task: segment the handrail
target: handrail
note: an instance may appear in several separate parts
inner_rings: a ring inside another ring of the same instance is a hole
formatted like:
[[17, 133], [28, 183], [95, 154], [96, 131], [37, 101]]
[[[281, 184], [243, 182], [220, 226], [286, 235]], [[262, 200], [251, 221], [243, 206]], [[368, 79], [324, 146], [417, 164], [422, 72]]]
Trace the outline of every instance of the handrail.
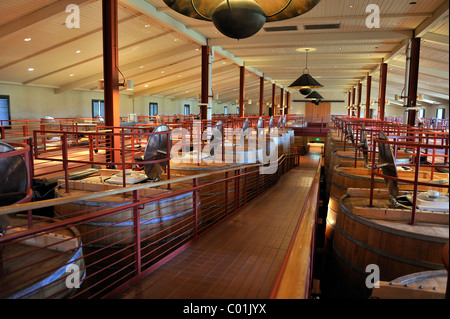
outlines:
[[[57, 244], [60, 249], [58, 255], [75, 253], [83, 248], [83, 255], [76, 258], [81, 271], [86, 274], [81, 289], [69, 298], [86, 297], [82, 294], [88, 293], [90, 298], [97, 298], [134, 280], [146, 274], [176, 251], [184, 249], [188, 246], [190, 241], [198, 236], [197, 231], [204, 232], [219, 223], [260, 195], [277, 181], [286, 169], [299, 164], [289, 159], [299, 157], [299, 154], [283, 155], [278, 158], [278, 170], [276, 174], [262, 175], [257, 169], [251, 171], [250, 167], [258, 168], [264, 164], [245, 165], [239, 168], [235, 167], [209, 173], [198, 174], [170, 180], [151, 183], [151, 188], [182, 181], [194, 181], [190, 184], [169, 193], [162, 192], [152, 197], [142, 197], [140, 191], [149, 188], [149, 184], [137, 185], [97, 192], [87, 195], [61, 198], [0, 208], [0, 215], [28, 211], [39, 208], [56, 206], [68, 203], [126, 193], [133, 195], [121, 205], [108, 205], [100, 210], [89, 208], [74, 212], [76, 216], [66, 215], [48, 219], [49, 224], [31, 226], [27, 229], [18, 229], [0, 238], [0, 247], [9, 247], [24, 240], [38, 240], [43, 237], [44, 246], [30, 247], [30, 252], [36, 253], [43, 249], [50, 249]], [[221, 206], [232, 205], [229, 212], [222, 207], [221, 211], [213, 215], [215, 222], [210, 224], [200, 220], [197, 214], [197, 207], [204, 207], [198, 195], [207, 191], [211, 192], [211, 185], [222, 187], [228, 185], [234, 189], [234, 195], [227, 199], [228, 192], [224, 192], [225, 199], [220, 199]], [[4, 276], [9, 276], [25, 269], [31, 269], [39, 274], [50, 274], [56, 271], [57, 265], [40, 269], [39, 265], [44, 260], [39, 260], [13, 271], [3, 267], [3, 263], [12, 262], [18, 258], [26, 258], [23, 253], [1, 257], [4, 249], [0, 249], [0, 279]], [[61, 230], [91, 224], [108, 217], [116, 218], [115, 223], [110, 226], [101, 226], [95, 231], [80, 228], [80, 232], [71, 238], [54, 239], [58, 241], [46, 242], [44, 237]], [[60, 289], [54, 294], [46, 296], [50, 298], [68, 288], [64, 283], [68, 276], [66, 267], [66, 273], [42, 287], [33, 287], [32, 294], [50, 285], [55, 285], [57, 281], [61, 282]], [[123, 240], [132, 241], [126, 245], [130, 250], [123, 257], [121, 249], [105, 257], [102, 252], [106, 248], [119, 244]], [[251, 180], [255, 191], [249, 198], [238, 192], [240, 182], [245, 184]], [[169, 216], [173, 213], [181, 219], [173, 231], [168, 225], [163, 227], [163, 216]], [[122, 275], [110, 282], [108, 272], [115, 264], [120, 264]], [[198, 179], [218, 174], [223, 174], [225, 172], [225, 178], [216, 179], [212, 182], [199, 184]], [[113, 241], [103, 248], [96, 248], [92, 251], [84, 251], [104, 238]], [[163, 244], [168, 236], [182, 236], [180, 241], [169, 240]], [[14, 285], [28, 284], [28, 278], [20, 278]], [[152, 247], [153, 243], [164, 249], [156, 255]], [[0, 292], [9, 293], [14, 287], [1, 287]], [[157, 215], [152, 215], [156, 211], [147, 204], [157, 202]], [[117, 230], [113, 225], [124, 222], [123, 230]], [[64, 243], [74, 238], [78, 240], [78, 245]], [[151, 239], [147, 231], [152, 231], [159, 239]], [[124, 231], [128, 232], [116, 240], [113, 236]], [[65, 261], [64, 268], [76, 261], [72, 259]], [[110, 229], [111, 235], [96, 234]], [[97, 262], [102, 262], [102, 269], [95, 268]], [[90, 237], [92, 233], [103, 237], [94, 239]], [[96, 289], [98, 284], [107, 285], [100, 290]], [[126, 267], [123, 263], [124, 258], [129, 258]], [[161, 215], [160, 209], [164, 209], [165, 215]], [[150, 260], [147, 254], [152, 254]], [[227, 174], [234, 171], [236, 174]], [[132, 217], [128, 217], [131, 211]], [[181, 198], [182, 202], [177, 202]], [[24, 296], [28, 295], [28, 290]]]
[[315, 246], [315, 238], [319, 199], [319, 190], [321, 165], [319, 165], [304, 204], [292, 238], [277, 278], [271, 293], [270, 299], [309, 299], [312, 280], [313, 261]]
[[[420, 182], [419, 179], [420, 165], [421, 167], [420, 156], [424, 154], [420, 150], [424, 148], [439, 149], [437, 148], [445, 149], [447, 154], [450, 146], [426, 144], [411, 142], [400, 142], [375, 138], [374, 138], [372, 147], [371, 166], [371, 185], [369, 199], [369, 207], [373, 207], [374, 191], [374, 180], [375, 176], [381, 177], [387, 179], [412, 185], [413, 189], [412, 195], [411, 218], [411, 225], [415, 225], [417, 205], [418, 185], [427, 186], [435, 186], [434, 184], [425, 182]], [[413, 155], [414, 155], [414, 172], [415, 172], [413, 180], [392, 177], [382, 173], [375, 163], [375, 148], [377, 143], [380, 144], [394, 145], [396, 146], [401, 145], [416, 150]], [[448, 159], [449, 155], [440, 155], [440, 156]], [[410, 137], [405, 136], [404, 139], [409, 139]], [[430, 165], [422, 165], [426, 167]]]
[[[227, 169], [212, 172], [193, 175], [156, 182], [150, 184], [140, 184], [132, 186], [127, 186], [110, 190], [98, 191], [88, 195], [71, 195], [60, 198], [44, 200], [37, 202], [33, 202], [17, 205], [12, 205], [5, 207], [0, 207], [0, 215], [10, 214], [15, 213], [58, 205], [69, 203], [75, 201], [88, 200], [131, 192], [150, 188], [154, 188], [191, 180], [195, 178], [199, 179], [205, 177], [217, 174], [222, 174], [228, 172], [235, 171], [237, 168], [231, 168]], [[263, 166], [265, 164], [249, 164], [244, 166], [247, 168]], [[283, 154], [278, 159], [278, 164], [284, 160], [285, 155]], [[214, 182], [208, 184], [214, 184]]]

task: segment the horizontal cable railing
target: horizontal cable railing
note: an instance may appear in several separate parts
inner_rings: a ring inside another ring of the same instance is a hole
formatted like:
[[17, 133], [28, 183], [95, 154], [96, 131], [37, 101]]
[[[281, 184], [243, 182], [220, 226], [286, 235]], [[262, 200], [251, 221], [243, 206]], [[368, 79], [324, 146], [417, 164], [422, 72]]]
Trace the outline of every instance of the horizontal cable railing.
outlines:
[[[159, 263], [183, 248], [191, 240], [226, 218], [271, 187], [286, 171], [299, 164], [299, 156], [293, 153], [282, 155], [278, 163], [278, 170], [273, 174], [260, 174], [260, 164], [247, 165], [211, 173], [200, 174], [151, 183], [76, 194], [72, 191], [66, 194], [63, 189], [58, 190], [63, 196], [54, 199], [8, 206], [0, 208], [0, 217], [9, 216], [10, 224], [0, 238], [0, 298], [100, 298], [157, 267]], [[49, 209], [54, 216], [32, 214], [39, 209]]]

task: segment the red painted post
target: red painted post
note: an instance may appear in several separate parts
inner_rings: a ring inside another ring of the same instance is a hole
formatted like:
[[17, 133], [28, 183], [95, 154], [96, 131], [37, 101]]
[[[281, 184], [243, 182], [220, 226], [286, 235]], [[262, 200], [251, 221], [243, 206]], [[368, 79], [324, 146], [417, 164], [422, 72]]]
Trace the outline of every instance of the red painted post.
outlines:
[[[136, 275], [139, 275], [141, 272], [141, 240], [140, 236], [141, 232], [140, 225], [140, 210], [138, 205], [136, 205], [133, 209], [134, 232], [135, 241], [134, 239], [135, 245], [134, 247], [135, 251], [135, 267]], [[133, 199], [134, 203], [136, 203], [140, 201], [140, 192], [139, 190], [135, 190], [134, 192], [133, 190]]]
[[361, 108], [362, 92], [362, 85], [361, 81], [358, 85], [358, 95], [357, 112], [357, 118], [360, 118], [361, 116]]
[[388, 65], [386, 63], [382, 63], [380, 67], [380, 76], [379, 87], [378, 108], [378, 120], [383, 121], [385, 120], [385, 113], [386, 95], [387, 73], [387, 69]]
[[240, 80], [239, 99], [239, 117], [243, 118], [245, 114], [244, 106], [245, 92], [245, 68], [244, 66], [240, 66]]
[[65, 133], [63, 133], [62, 138], [62, 152], [63, 168], [65, 175], [65, 192], [68, 193], [69, 193], [69, 183], [68, 164], [68, 155], [67, 146], [68, 148], [67, 139], [67, 134]]
[[228, 181], [228, 176], [229, 176], [228, 172], [229, 171], [225, 172], [225, 203], [225, 215], [228, 216], [228, 186], [229, 188]]
[[365, 118], [369, 119], [370, 117], [370, 108], [371, 90], [371, 82], [372, 78], [371, 76], [367, 76], [367, 80], [366, 97], [366, 105], [365, 114]]
[[260, 77], [260, 88], [259, 105], [259, 116], [263, 116], [264, 110], [264, 77]]
[[197, 237], [198, 233], [198, 208], [197, 210], [198, 204], [198, 191], [195, 189], [198, 185], [198, 180], [199, 179], [195, 178], [193, 180], [193, 188], [194, 186], [193, 195], [193, 209], [194, 227], [194, 237]]
[[202, 120], [207, 120], [207, 107], [209, 100], [209, 63], [211, 52], [210, 46], [202, 46], [202, 53], [201, 74], [202, 78], [201, 87], [201, 95], [200, 118]]
[[[103, 52], [104, 86], [105, 123], [105, 126], [114, 127], [112, 128], [120, 127], [120, 106], [119, 85], [118, 38], [118, 0], [102, 0], [102, 7], [103, 31]], [[116, 162], [116, 160], [119, 156], [118, 151], [113, 149], [119, 144], [118, 137], [111, 135], [109, 140], [112, 151], [107, 149], [107, 156], [111, 162]]]

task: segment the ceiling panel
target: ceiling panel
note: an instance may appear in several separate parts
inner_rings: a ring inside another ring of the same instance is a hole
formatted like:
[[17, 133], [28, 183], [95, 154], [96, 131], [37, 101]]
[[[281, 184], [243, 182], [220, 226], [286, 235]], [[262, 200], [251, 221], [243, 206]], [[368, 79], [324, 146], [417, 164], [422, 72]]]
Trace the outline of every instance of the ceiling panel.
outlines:
[[[267, 32], [264, 28], [250, 39], [237, 40], [229, 39], [218, 32], [212, 23], [188, 18], [166, 7], [162, 0], [121, 0], [119, 11], [119, 62], [121, 71], [126, 78], [134, 80], [134, 96], [153, 94], [175, 98], [199, 98], [201, 78], [201, 46], [204, 42], [216, 47], [213, 66], [213, 91], [219, 95], [221, 101], [236, 102], [239, 86], [239, 65], [246, 66], [246, 92], [254, 99], [258, 98], [260, 73], [265, 76], [265, 98], [271, 99], [273, 82], [280, 91], [280, 85], [293, 93], [295, 99], [298, 92], [287, 87], [306, 69], [306, 53], [296, 50], [300, 48], [314, 48], [308, 55], [308, 71], [325, 86], [320, 91], [322, 95], [348, 92], [369, 74], [378, 79], [378, 66], [384, 61], [391, 65], [388, 84], [390, 94], [401, 90], [405, 75], [406, 63], [405, 51], [408, 38], [416, 30], [423, 30], [419, 91], [448, 99], [448, 0], [419, 0], [413, 5], [407, 0], [322, 0], [312, 11], [293, 19], [267, 23], [265, 27], [296, 26], [296, 31]], [[51, 0], [0, 1], [0, 47], [0, 82], [54, 87], [56, 94], [72, 89], [96, 89], [96, 82], [102, 77], [102, 45], [101, 0], [73, 0], [81, 6], [81, 29], [69, 29], [65, 26], [66, 12], [55, 12], [40, 21], [32, 20], [40, 11], [57, 8], [58, 2]], [[368, 15], [365, 9], [371, 3], [380, 7], [381, 19], [379, 29], [368, 29], [365, 22]], [[329, 24], [339, 24], [339, 28], [328, 30], [305, 30], [305, 25]], [[14, 22], [18, 25], [12, 32], [5, 32], [12, 29]]]

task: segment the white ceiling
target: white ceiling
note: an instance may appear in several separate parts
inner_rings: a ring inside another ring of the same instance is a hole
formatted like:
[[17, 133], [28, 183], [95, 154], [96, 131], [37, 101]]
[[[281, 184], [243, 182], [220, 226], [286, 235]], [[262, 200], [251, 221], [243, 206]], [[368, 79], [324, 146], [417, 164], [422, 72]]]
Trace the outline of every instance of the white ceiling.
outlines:
[[[366, 75], [372, 75], [372, 98], [378, 95], [378, 69], [382, 61], [388, 63], [388, 97], [391, 101], [396, 94], [401, 96], [405, 80], [406, 44], [413, 35], [421, 37], [419, 88], [423, 104], [431, 103], [448, 104], [449, 90], [449, 36], [448, 13], [449, 1], [435, 0], [419, 0], [414, 4], [409, 0], [323, 0], [307, 14], [288, 20], [266, 23], [265, 27], [296, 26], [296, 31], [267, 32], [264, 28], [251, 38], [239, 40], [227, 38], [219, 33], [212, 23], [188, 18], [168, 8], [162, 0], [121, 0], [119, 14], [119, 56], [120, 70], [126, 79], [134, 80], [134, 91], [126, 93], [136, 97], [151, 94], [179, 99], [190, 98], [197, 99], [200, 93], [201, 75], [201, 45], [211, 45], [215, 52], [212, 75], [214, 97], [223, 102], [236, 102], [239, 90], [239, 66], [246, 66], [245, 90], [247, 99], [259, 100], [259, 77], [265, 76], [265, 100], [270, 102], [272, 94], [272, 83], [291, 92], [293, 99], [303, 98], [298, 91], [287, 87], [302, 74], [306, 66], [306, 54], [296, 49], [313, 48], [308, 57], [308, 72], [325, 87], [317, 90], [325, 98], [339, 96], [344, 99], [344, 94], [362, 82], [364, 98]], [[102, 79], [102, 31], [101, 0], [16, 0], [0, 2], [0, 83], [10, 83], [54, 88], [56, 94], [75, 89], [96, 90], [98, 80]], [[367, 29], [366, 24], [366, 7], [370, 4], [378, 4], [381, 15], [380, 29]], [[70, 13], [64, 12], [67, 4], [78, 4], [80, 9], [80, 29], [70, 29], [64, 24]], [[340, 24], [340, 29], [324, 30], [305, 30], [304, 25]]]

